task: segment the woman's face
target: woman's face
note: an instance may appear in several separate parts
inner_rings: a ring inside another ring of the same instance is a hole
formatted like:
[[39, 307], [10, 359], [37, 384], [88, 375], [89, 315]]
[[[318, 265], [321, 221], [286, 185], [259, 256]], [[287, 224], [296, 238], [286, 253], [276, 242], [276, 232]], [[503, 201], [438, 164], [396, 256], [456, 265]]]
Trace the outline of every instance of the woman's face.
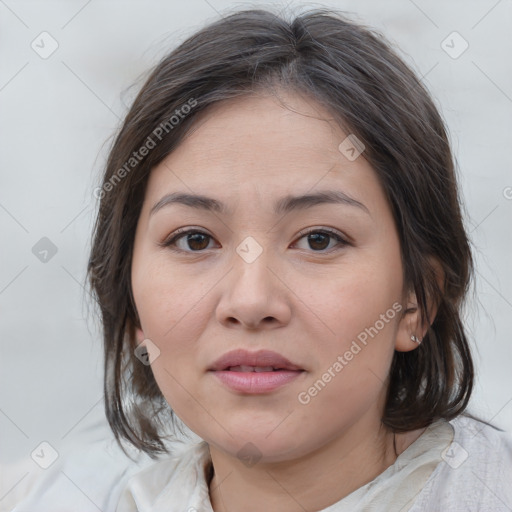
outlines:
[[[412, 350], [411, 329], [401, 318], [407, 304], [402, 292], [403, 284], [399, 241], [391, 211], [374, 171], [348, 137], [315, 102], [286, 93], [287, 109], [271, 96], [244, 97], [216, 105], [176, 149], [151, 173], [137, 229], [132, 264], [132, 289], [142, 328], [137, 330], [138, 341], [146, 340], [155, 378], [169, 405], [188, 427], [214, 447], [234, 456], [253, 450], [251, 454], [269, 461], [285, 461], [319, 449], [343, 434], [348, 427], [380, 419], [384, 407], [387, 378], [394, 350]], [[161, 200], [172, 193], [208, 197], [203, 199]], [[287, 364], [260, 351], [271, 351], [287, 359], [293, 366]], [[216, 364], [219, 358], [234, 350], [242, 359], [230, 357]], [[167, 246], [178, 230], [191, 231]]]

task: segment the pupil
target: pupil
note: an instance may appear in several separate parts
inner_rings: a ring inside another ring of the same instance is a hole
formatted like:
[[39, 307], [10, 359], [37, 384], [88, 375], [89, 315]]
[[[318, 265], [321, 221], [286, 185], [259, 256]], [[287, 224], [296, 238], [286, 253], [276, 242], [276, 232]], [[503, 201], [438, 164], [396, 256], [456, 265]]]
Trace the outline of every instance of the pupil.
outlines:
[[195, 247], [189, 243], [193, 242], [191, 243], [193, 244], [198, 242], [201, 246], [200, 241], [201, 236], [203, 239], [203, 243], [207, 238], [207, 236], [200, 233], [195, 233], [197, 234], [191, 234], [187, 236], [187, 243], [188, 241], [190, 249], [199, 250], [204, 249], [207, 247], [208, 243], [206, 243], [206, 246]]
[[[309, 235], [310, 239], [309, 238], [310, 245], [312, 249], [325, 249], [329, 245], [328, 241], [329, 237], [330, 236], [325, 234], [319, 233], [315, 233], [317, 234], [313, 234]], [[318, 242], [318, 238], [323, 239], [324, 242], [327, 241], [327, 244], [323, 243], [324, 244], [320, 243], [321, 247], [316, 247], [312, 246]], [[313, 245], [310, 244], [313, 238]]]

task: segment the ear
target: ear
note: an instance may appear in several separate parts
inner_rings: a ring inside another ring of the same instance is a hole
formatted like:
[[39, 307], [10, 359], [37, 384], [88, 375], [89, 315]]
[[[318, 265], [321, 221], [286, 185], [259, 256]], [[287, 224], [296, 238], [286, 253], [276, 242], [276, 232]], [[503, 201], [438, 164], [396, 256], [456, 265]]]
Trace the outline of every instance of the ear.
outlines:
[[137, 345], [141, 343], [146, 338], [141, 328], [137, 327], [135, 327], [135, 331], [136, 337]]
[[[419, 343], [413, 341], [412, 336], [416, 336], [421, 342], [425, 336], [430, 326], [433, 322], [436, 316], [439, 304], [434, 302], [433, 298], [427, 298], [428, 306], [428, 318], [422, 325], [416, 294], [412, 289], [408, 294], [404, 302], [404, 308], [398, 328], [395, 344], [395, 350], [402, 352], [407, 352], [413, 350], [419, 346]], [[427, 257], [434, 268], [437, 284], [442, 291], [444, 287], [444, 273], [441, 265], [438, 260], [433, 257]]]

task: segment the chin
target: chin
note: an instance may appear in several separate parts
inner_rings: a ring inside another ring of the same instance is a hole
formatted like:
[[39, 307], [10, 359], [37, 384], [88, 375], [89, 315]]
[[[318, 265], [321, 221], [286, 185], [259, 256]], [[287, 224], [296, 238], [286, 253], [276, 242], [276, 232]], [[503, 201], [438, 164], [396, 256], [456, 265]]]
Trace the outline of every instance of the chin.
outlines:
[[293, 458], [297, 458], [304, 454], [304, 445], [298, 437], [286, 432], [274, 433], [268, 436], [267, 432], [263, 433], [254, 432], [256, 431], [248, 425], [246, 430], [238, 430], [236, 434], [232, 437], [226, 434], [221, 439], [215, 438], [204, 438], [208, 444], [225, 453], [244, 462], [248, 466], [257, 463], [273, 463], [284, 462]]

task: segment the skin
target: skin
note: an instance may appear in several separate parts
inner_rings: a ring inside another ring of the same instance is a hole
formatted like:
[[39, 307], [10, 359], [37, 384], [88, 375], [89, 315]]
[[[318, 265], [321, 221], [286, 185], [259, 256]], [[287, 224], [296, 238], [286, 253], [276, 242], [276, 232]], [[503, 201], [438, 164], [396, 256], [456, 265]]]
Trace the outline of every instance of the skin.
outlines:
[[[399, 240], [392, 214], [375, 173], [363, 155], [350, 162], [337, 148], [348, 135], [311, 99], [282, 91], [280, 97], [288, 108], [271, 95], [261, 94], [234, 99], [213, 106], [177, 148], [151, 172], [136, 232], [132, 266], [133, 293], [141, 323], [136, 331], [138, 342], [149, 339], [161, 351], [151, 366], [161, 391], [174, 411], [190, 429], [208, 442], [215, 473], [209, 489], [214, 512], [277, 510], [284, 512], [320, 510], [340, 500], [381, 473], [396, 460], [392, 434], [381, 425], [390, 366], [394, 352], [417, 349], [410, 334], [423, 338], [428, 325], [419, 325], [418, 309], [407, 310], [415, 303], [414, 293], [405, 294]], [[249, 395], [233, 392], [206, 370], [221, 355], [235, 348], [275, 350], [306, 370], [299, 378], [269, 394]], [[397, 302], [403, 307], [306, 406], [298, 402], [298, 394], [312, 386], [364, 330], [373, 324]], [[364, 204], [369, 211], [346, 204], [322, 204], [283, 215], [273, 214], [273, 202], [288, 194], [298, 195], [321, 190], [340, 190]], [[169, 205], [150, 215], [151, 207], [171, 191], [203, 194], [224, 202], [231, 214], [204, 211], [178, 204]], [[235, 250], [250, 235], [264, 250], [251, 264], [245, 261]], [[173, 248], [159, 246], [179, 228], [194, 228], [210, 236], [188, 241], [185, 234]], [[351, 242], [342, 246], [333, 236], [317, 241], [299, 233], [307, 228], [318, 231], [329, 226]], [[246, 465], [236, 454], [250, 441], [261, 457], [255, 465]], [[424, 430], [396, 434], [398, 453], [404, 451]]]

